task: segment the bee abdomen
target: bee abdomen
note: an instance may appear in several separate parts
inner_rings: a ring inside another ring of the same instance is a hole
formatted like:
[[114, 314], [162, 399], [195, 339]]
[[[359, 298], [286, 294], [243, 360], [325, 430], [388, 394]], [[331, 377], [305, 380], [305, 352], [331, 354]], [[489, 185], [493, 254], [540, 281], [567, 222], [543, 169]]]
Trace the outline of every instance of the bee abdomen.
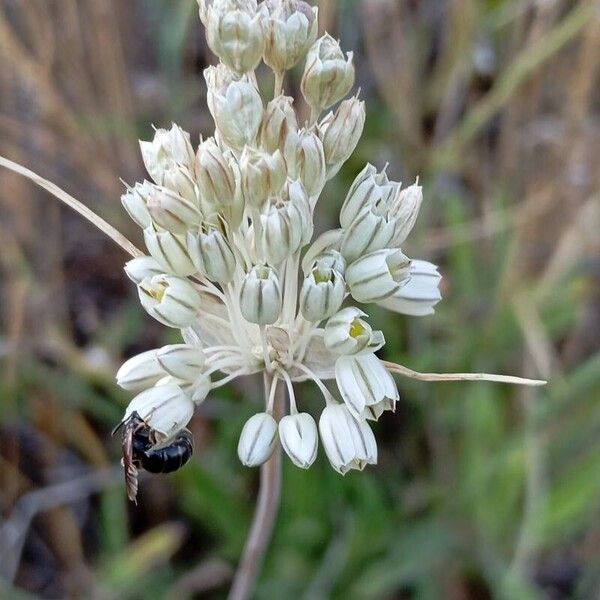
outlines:
[[151, 473], [169, 473], [177, 470], [189, 461], [193, 453], [193, 439], [191, 433], [187, 430], [183, 430], [170, 445], [153, 450], [152, 449], [146, 450], [138, 455], [139, 460], [142, 468]]

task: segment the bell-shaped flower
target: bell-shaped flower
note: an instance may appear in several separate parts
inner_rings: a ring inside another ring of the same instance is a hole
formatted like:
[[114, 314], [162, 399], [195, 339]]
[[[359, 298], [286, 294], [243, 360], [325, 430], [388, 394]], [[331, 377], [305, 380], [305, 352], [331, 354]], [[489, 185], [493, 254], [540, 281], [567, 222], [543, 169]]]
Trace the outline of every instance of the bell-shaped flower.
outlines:
[[241, 179], [242, 194], [246, 205], [256, 208], [261, 208], [267, 199], [280, 193], [286, 179], [286, 166], [280, 151], [278, 150], [271, 154], [247, 146], [242, 153], [239, 164]]
[[159, 364], [166, 373], [174, 377], [183, 381], [193, 382], [198, 378], [204, 367], [205, 363], [205, 355], [201, 348], [187, 344], [173, 344], [164, 346], [157, 351], [156, 355], [156, 359]]
[[353, 417], [345, 404], [330, 404], [323, 410], [319, 422], [319, 430], [322, 444], [331, 465], [339, 473], [344, 474], [353, 469], [363, 470], [366, 464], [377, 464], [377, 445], [371, 429], [365, 420], [358, 420]]
[[246, 321], [261, 325], [273, 324], [278, 318], [281, 311], [282, 301], [281, 289], [276, 271], [271, 267], [265, 264], [254, 265], [246, 275], [240, 288], [239, 303], [242, 315]]
[[257, 8], [256, 3], [248, 0], [214, 0], [206, 10], [206, 22], [207, 42], [212, 51], [231, 69], [241, 74], [255, 69], [260, 61], [263, 53], [265, 43], [264, 16]]
[[126, 408], [124, 422], [135, 412], [153, 430], [166, 440], [171, 439], [188, 424], [193, 414], [195, 406], [191, 399], [187, 396], [179, 386], [174, 384], [167, 384], [153, 387], [142, 392], [135, 397]]
[[275, 73], [281, 73], [294, 67], [303, 57], [316, 39], [317, 31], [317, 8], [310, 5], [302, 0], [271, 0], [265, 4], [269, 15], [266, 22], [266, 34], [264, 54], [264, 61]]
[[230, 69], [220, 61], [217, 65], [211, 65], [204, 69], [203, 74], [207, 88], [207, 103], [210, 113], [214, 116], [215, 110], [216, 98], [220, 95], [224, 95], [227, 89], [231, 83], [239, 81], [249, 81], [248, 76], [241, 76]]
[[391, 240], [392, 247], [400, 247], [414, 226], [419, 213], [423, 198], [421, 186], [417, 183], [397, 192], [390, 201], [388, 211], [388, 221], [394, 224], [394, 231]]
[[147, 209], [151, 216], [153, 222], [160, 227], [173, 233], [180, 234], [184, 233], [191, 227], [200, 223], [202, 216], [196, 204], [188, 200], [171, 190], [161, 186], [154, 186], [147, 198]]
[[195, 173], [201, 196], [202, 202], [217, 207], [233, 203], [236, 192], [236, 182], [234, 172], [224, 153], [212, 136], [199, 144], [195, 159]]
[[226, 88], [219, 90], [214, 90], [212, 96], [212, 115], [219, 133], [224, 142], [231, 148], [241, 151], [245, 145], [253, 145], [262, 122], [263, 106], [259, 92], [253, 84], [243, 78], [242, 80], [232, 81]]
[[165, 270], [155, 259], [150, 256], [139, 256], [132, 259], [125, 264], [124, 269], [127, 275], [134, 283], [139, 284], [144, 278], [156, 275], [163, 274]]
[[290, 178], [300, 180], [310, 197], [318, 196], [326, 181], [326, 166], [323, 145], [317, 134], [312, 131], [303, 129], [299, 131], [297, 136], [289, 136], [284, 151], [285, 160]]
[[177, 164], [176, 166], [165, 171], [162, 182], [163, 186], [175, 192], [197, 207], [199, 206], [199, 191], [194, 178], [194, 172], [186, 167]]
[[272, 153], [279, 149], [283, 154], [285, 147], [294, 147], [298, 144], [297, 140], [298, 136], [298, 126], [296, 114], [293, 105], [293, 98], [283, 95], [279, 95], [271, 100], [264, 111], [260, 134], [261, 144], [266, 151]]
[[323, 144], [325, 160], [327, 167], [327, 179], [331, 179], [351, 155], [354, 151], [362, 134], [366, 116], [365, 103], [354, 97], [341, 102], [335, 113], [329, 113], [319, 124], [318, 131]]
[[308, 53], [303, 76], [301, 82], [301, 90], [305, 99], [310, 106], [320, 110], [327, 108], [339, 101], [349, 92], [354, 83], [354, 67], [352, 61], [353, 53], [349, 52], [345, 58], [338, 42], [327, 33], [314, 43]]
[[351, 224], [364, 209], [376, 203], [388, 204], [390, 200], [400, 188], [400, 184], [396, 182], [390, 182], [387, 177], [385, 171], [378, 173], [376, 168], [372, 164], [367, 164], [357, 176], [350, 188], [340, 211], [340, 223], [343, 229], [347, 229]]
[[187, 240], [190, 247], [194, 249], [192, 253], [192, 257], [198, 271], [204, 275], [210, 280], [223, 284], [229, 283], [233, 278], [236, 266], [236, 259], [230, 244], [223, 233], [218, 229], [211, 227], [206, 227], [196, 233], [191, 231], [187, 233]]
[[240, 436], [238, 446], [238, 456], [243, 465], [251, 467], [259, 466], [268, 460], [272, 453], [277, 442], [278, 427], [276, 421], [269, 413], [264, 412], [255, 414], [245, 423]]
[[352, 222], [348, 228], [344, 230], [340, 251], [347, 261], [351, 263], [355, 261], [360, 257], [371, 252], [389, 247], [394, 233], [395, 222], [389, 222], [385, 215], [380, 213], [379, 205], [375, 203], [365, 207]]
[[160, 364], [157, 360], [157, 349], [152, 349], [132, 357], [125, 362], [119, 369], [116, 376], [117, 384], [124, 389], [136, 391], [145, 389], [154, 385], [165, 376], [165, 372]]
[[386, 343], [380, 330], [373, 331], [370, 325], [362, 317], [368, 316], [363, 311], [354, 306], [350, 306], [341, 310], [329, 319], [325, 327], [323, 340], [326, 348], [334, 354], [345, 355], [356, 354], [363, 351], [373, 352], [381, 348]]
[[318, 435], [317, 426], [312, 416], [307, 413], [288, 414], [282, 418], [279, 423], [279, 435], [282, 446], [286, 453], [294, 464], [299, 467], [305, 469], [309, 468], [316, 458], [318, 445]]
[[160, 275], [144, 279], [138, 286], [138, 294], [142, 305], [146, 311], [158, 321], [170, 327], [179, 328], [187, 327], [195, 321], [200, 305], [200, 300], [197, 292], [193, 285], [185, 278], [167, 275]]
[[300, 183], [295, 181], [287, 183], [279, 197], [272, 199], [270, 205], [260, 216], [261, 227], [255, 232], [257, 253], [264, 261], [277, 266], [286, 258], [298, 250], [312, 234], [312, 224], [311, 211], [308, 199]]
[[182, 165], [191, 171], [193, 170], [194, 154], [189, 134], [174, 123], [170, 130], [157, 129], [152, 142], [140, 141], [140, 145], [143, 161], [147, 171], [156, 183], [162, 185], [165, 172], [178, 165]]
[[163, 268], [165, 273], [170, 273], [181, 276], [187, 276], [196, 273], [197, 269], [192, 258], [195, 249], [189, 246], [186, 235], [176, 234], [169, 231], [160, 231], [153, 225], [144, 229], [144, 240], [147, 248], [151, 255]]
[[341, 395], [348, 408], [355, 418], [377, 420], [385, 410], [394, 410], [399, 397], [396, 383], [381, 361], [372, 353], [366, 353], [355, 356], [341, 356], [335, 363], [336, 382]]
[[410, 260], [400, 250], [384, 249], [366, 254], [348, 266], [345, 275], [346, 280], [353, 298], [362, 303], [377, 302], [391, 296], [401, 288], [410, 278]]
[[129, 215], [140, 227], [144, 228], [152, 224], [152, 219], [147, 208], [147, 198], [154, 189], [154, 185], [144, 179], [143, 183], [136, 183], [133, 187], [128, 189], [121, 197], [121, 202], [126, 211]]
[[340, 273], [326, 264], [323, 260], [317, 260], [314, 268], [304, 280], [299, 297], [300, 311], [305, 319], [312, 322], [317, 322], [330, 317], [338, 311], [344, 300], [346, 291], [344, 279]]
[[377, 303], [384, 308], [399, 313], [414, 316], [424, 316], [434, 313], [434, 307], [441, 299], [439, 288], [441, 277], [435, 265], [426, 261], [412, 259], [410, 269], [410, 280], [391, 296]]

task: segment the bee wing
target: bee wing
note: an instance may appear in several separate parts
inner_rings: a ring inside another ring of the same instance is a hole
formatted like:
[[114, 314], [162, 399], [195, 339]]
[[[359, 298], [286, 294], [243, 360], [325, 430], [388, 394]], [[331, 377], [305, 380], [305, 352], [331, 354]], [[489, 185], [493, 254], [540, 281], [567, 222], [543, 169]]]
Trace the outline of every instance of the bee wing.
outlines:
[[124, 468], [125, 474], [125, 479], [126, 489], [127, 495], [129, 500], [137, 504], [138, 480], [138, 471], [136, 467], [131, 463]]
[[138, 471], [133, 461], [133, 434], [134, 432], [132, 427], [127, 427], [124, 432], [122, 445], [123, 457], [122, 462], [124, 470], [125, 483], [126, 487], [127, 495], [130, 501], [137, 503], [136, 500], [138, 488]]

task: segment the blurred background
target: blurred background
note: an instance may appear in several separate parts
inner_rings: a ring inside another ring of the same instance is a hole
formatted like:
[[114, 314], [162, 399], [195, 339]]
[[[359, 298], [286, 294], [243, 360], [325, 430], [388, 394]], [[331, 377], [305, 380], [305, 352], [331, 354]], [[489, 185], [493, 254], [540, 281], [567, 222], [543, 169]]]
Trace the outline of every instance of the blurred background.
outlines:
[[[319, 207], [318, 229], [332, 228], [349, 184], [366, 161], [388, 168], [389, 176], [410, 183], [418, 174], [426, 192], [421, 216], [405, 250], [408, 255], [436, 262], [443, 274], [443, 300], [434, 316], [418, 319], [370, 311], [376, 325], [386, 327], [385, 357], [421, 371], [482, 371], [548, 378], [547, 388], [522, 388], [484, 383], [428, 383], [399, 379], [401, 403], [375, 426], [381, 455], [378, 466], [342, 477], [333, 472], [322, 454], [307, 473], [285, 461], [282, 507], [256, 597], [391, 599], [597, 598], [600, 590], [600, 8], [594, 0], [344, 0], [320, 2], [320, 25], [354, 51], [358, 85], [367, 104], [367, 123], [358, 151], [326, 189]], [[197, 451], [191, 463], [174, 475], [142, 478], [138, 507], [126, 500], [119, 464], [120, 442], [109, 435], [129, 397], [114, 385], [114, 372], [126, 357], [178, 338], [146, 315], [122, 269], [126, 256], [109, 239], [29, 182], [4, 170], [0, 174], [0, 598], [223, 598], [226, 593], [253, 514], [258, 472], [241, 467], [235, 451], [242, 424], [261, 402], [259, 381], [219, 389], [192, 422]], [[212, 60], [193, 0], [0, 0], [0, 154], [29, 167], [67, 190], [143, 247], [140, 232], [119, 206], [123, 185], [144, 178], [136, 139], [151, 139], [152, 129], [176, 121], [196, 139], [211, 132], [202, 71]], [[303, 403], [315, 409], [321, 406], [312, 386], [298, 388]], [[299, 72], [286, 83], [286, 93], [298, 96]], [[258, 77], [270, 89], [266, 71]]]

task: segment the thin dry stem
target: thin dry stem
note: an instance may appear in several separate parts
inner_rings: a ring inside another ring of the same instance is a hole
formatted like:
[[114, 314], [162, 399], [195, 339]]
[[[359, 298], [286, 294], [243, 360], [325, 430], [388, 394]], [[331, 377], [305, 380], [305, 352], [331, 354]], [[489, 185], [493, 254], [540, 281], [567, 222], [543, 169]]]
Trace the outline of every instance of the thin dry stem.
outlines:
[[3, 166], [10, 170], [26, 177], [55, 196], [90, 222], [109, 237], [128, 253], [134, 257], [143, 255], [143, 252], [139, 249], [122, 234], [107, 222], [86, 206], [53, 183], [45, 179], [34, 172], [12, 161], [0, 156], [0, 166]]
[[[271, 538], [280, 503], [281, 481], [281, 464], [282, 460], [281, 445], [277, 444], [272, 456], [268, 461], [261, 466], [260, 479], [260, 485], [256, 508], [250, 532], [246, 541], [241, 560], [238, 566], [228, 600], [246, 600], [251, 597]], [[273, 407], [273, 416], [277, 422], [283, 416], [285, 408], [285, 385], [278, 385]], [[265, 377], [265, 398], [269, 397], [270, 377]]]
[[478, 373], [424, 373], [418, 372], [401, 365], [387, 361], [383, 361], [390, 372], [399, 374], [407, 377], [424, 381], [486, 381], [521, 385], [536, 386], [541, 386], [546, 385], [547, 381], [498, 374]]

